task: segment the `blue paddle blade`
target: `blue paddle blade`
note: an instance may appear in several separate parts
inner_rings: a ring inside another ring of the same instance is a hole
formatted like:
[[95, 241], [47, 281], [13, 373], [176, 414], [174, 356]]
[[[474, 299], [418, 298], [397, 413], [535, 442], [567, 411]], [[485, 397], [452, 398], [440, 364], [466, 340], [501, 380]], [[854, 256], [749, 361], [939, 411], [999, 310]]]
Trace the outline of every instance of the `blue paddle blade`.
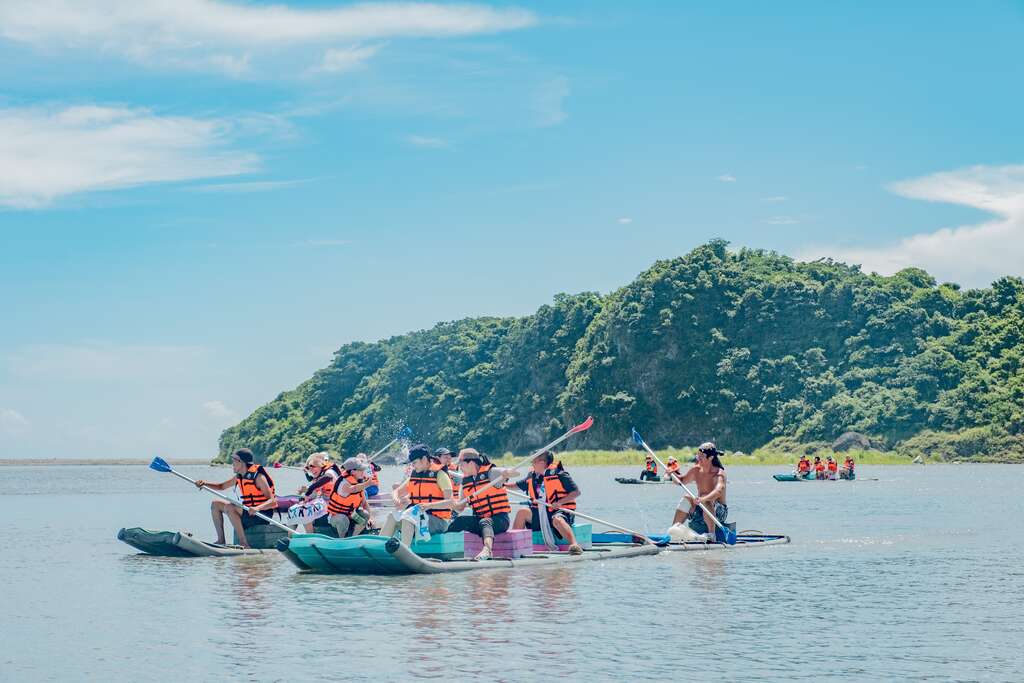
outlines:
[[632, 428], [632, 438], [636, 444], [642, 447], [645, 442], [635, 428]]
[[154, 457], [153, 461], [150, 463], [149, 467], [154, 470], [161, 472], [171, 472], [172, 470], [171, 466], [165, 461], [159, 457]]
[[399, 432], [398, 437], [401, 439], [409, 439], [413, 434], [412, 430], [407, 426], [403, 426]]

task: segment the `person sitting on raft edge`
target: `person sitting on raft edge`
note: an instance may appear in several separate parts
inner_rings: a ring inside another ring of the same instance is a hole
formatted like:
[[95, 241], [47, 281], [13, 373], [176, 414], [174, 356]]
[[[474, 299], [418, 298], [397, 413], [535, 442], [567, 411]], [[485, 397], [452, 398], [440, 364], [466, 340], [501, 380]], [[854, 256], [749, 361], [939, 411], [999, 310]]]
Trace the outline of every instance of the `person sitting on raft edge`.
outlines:
[[679, 475], [680, 467], [678, 461], [674, 456], [670, 456], [666, 463], [666, 475], [670, 480], [674, 480], [673, 475], [682, 476]]
[[815, 456], [813, 468], [815, 473], [815, 479], [821, 480], [825, 479], [825, 463], [821, 460], [820, 456]]
[[838, 464], [830, 454], [827, 458], [827, 475], [829, 479], [836, 479], [837, 474]]
[[473, 448], [463, 448], [457, 457], [463, 474], [459, 498], [452, 506], [456, 514], [461, 513], [469, 504], [472, 508], [472, 514], [455, 517], [447, 532], [469, 532], [481, 537], [483, 548], [473, 560], [486, 560], [492, 557], [494, 536], [509, 530], [511, 506], [508, 494], [504, 489], [504, 479], [515, 471], [496, 468], [488, 459]]
[[[273, 481], [262, 465], [255, 464], [253, 452], [246, 447], [236, 451], [231, 458], [234, 476], [224, 482], [214, 483], [199, 479], [194, 484], [200, 489], [204, 487], [215, 490], [223, 490], [238, 486], [241, 503], [255, 511], [267, 511], [268, 517], [277, 506], [277, 499], [275, 494]], [[212, 502], [211, 511], [213, 522], [217, 537], [215, 543], [219, 545], [226, 545], [223, 517], [227, 515], [241, 546], [246, 549], [250, 547], [244, 529], [267, 524], [267, 521], [244, 510], [234, 503], [218, 499]]]
[[535, 531], [542, 529], [539, 515], [538, 492], [543, 486], [546, 496], [546, 502], [555, 508], [545, 507], [545, 512], [556, 537], [564, 539], [569, 543], [568, 550], [570, 554], [579, 555], [583, 552], [582, 547], [577, 543], [572, 527], [577, 499], [581, 492], [570, 475], [554, 457], [550, 451], [545, 451], [534, 458], [532, 462], [532, 470], [527, 476], [512, 484], [508, 484], [526, 492], [532, 500], [529, 509], [518, 510], [512, 529], [522, 529], [527, 528]]
[[[332, 462], [328, 453], [321, 451], [308, 456], [304, 470], [304, 475], [308, 483], [306, 486], [300, 486], [298, 492], [305, 502], [321, 496], [326, 502], [334, 489], [336, 480], [343, 474], [336, 463]], [[322, 516], [303, 526], [308, 533], [312, 533], [317, 529], [324, 530], [330, 527], [326, 516]]]
[[797, 465], [797, 474], [800, 476], [806, 477], [810, 474], [811, 470], [811, 463], [806, 455], [801, 455]]
[[366, 503], [365, 492], [373, 482], [366, 475], [363, 462], [354, 456], [342, 462], [342, 475], [334, 481], [331, 493], [328, 499], [328, 513], [326, 519], [330, 526], [334, 528], [340, 538], [359, 535], [372, 521]]
[[681, 477], [682, 483], [695, 483], [698, 495], [697, 499], [686, 493], [680, 501], [673, 519], [673, 525], [688, 519], [689, 527], [700, 536], [695, 540], [706, 542], [716, 542], [716, 525], [711, 516], [700, 507], [699, 503], [712, 511], [719, 522], [725, 527], [728, 514], [726, 495], [727, 482], [724, 467], [719, 458], [723, 453], [717, 449], [714, 443], [706, 442], [699, 447], [696, 456], [696, 463]]
[[433, 463], [431, 468], [435, 470], [440, 470], [448, 475], [454, 487], [461, 479], [462, 475], [457, 462], [453, 462], [453, 453], [449, 449], [441, 447], [436, 449], [433, 454], [432, 459]]
[[[407, 480], [391, 491], [397, 512], [419, 504], [426, 513], [427, 529], [431, 535], [443, 533], [448, 529], [452, 515], [452, 484], [447, 474], [439, 469], [435, 470], [431, 468], [431, 452], [426, 444], [417, 444], [410, 448], [408, 458], [412, 470]], [[411, 546], [417, 529], [411, 520], [406, 519], [401, 522], [401, 542], [407, 546]], [[389, 515], [381, 531], [381, 536], [394, 536], [398, 524], [394, 515]]]
[[657, 463], [652, 456], [648, 455], [646, 457], [644, 470], [640, 473], [640, 480], [660, 481], [658, 474], [658, 467]]

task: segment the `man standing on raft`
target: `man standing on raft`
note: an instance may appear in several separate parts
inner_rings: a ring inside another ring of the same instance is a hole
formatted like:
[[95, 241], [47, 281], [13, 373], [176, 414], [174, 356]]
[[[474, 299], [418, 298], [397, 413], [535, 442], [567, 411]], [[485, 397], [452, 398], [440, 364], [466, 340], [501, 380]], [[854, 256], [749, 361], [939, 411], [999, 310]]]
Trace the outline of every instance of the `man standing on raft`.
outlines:
[[[204, 487], [215, 490], [223, 490], [238, 486], [240, 500], [246, 506], [255, 511], [266, 511], [270, 515], [277, 506], [273, 480], [262, 466], [254, 463], [253, 453], [248, 448], [241, 448], [232, 455], [232, 466], [235, 476], [221, 483], [213, 483], [198, 479], [195, 483], [198, 489]], [[211, 505], [211, 512], [217, 537], [215, 543], [221, 545], [226, 544], [223, 518], [226, 514], [231, 523], [240, 544], [244, 548], [250, 548], [245, 532], [246, 528], [267, 524], [266, 521], [241, 509], [238, 505], [222, 500], [214, 500]]]
[[716, 526], [711, 516], [700, 507], [699, 503], [714, 513], [715, 517], [724, 527], [728, 514], [728, 509], [726, 501], [726, 478], [724, 467], [718, 457], [723, 453], [717, 450], [714, 443], [706, 442], [699, 447], [696, 456], [696, 463], [682, 477], [682, 483], [696, 483], [698, 498], [686, 494], [680, 501], [673, 520], [673, 525], [688, 519], [690, 528], [700, 536], [696, 540], [707, 542], [716, 542]]

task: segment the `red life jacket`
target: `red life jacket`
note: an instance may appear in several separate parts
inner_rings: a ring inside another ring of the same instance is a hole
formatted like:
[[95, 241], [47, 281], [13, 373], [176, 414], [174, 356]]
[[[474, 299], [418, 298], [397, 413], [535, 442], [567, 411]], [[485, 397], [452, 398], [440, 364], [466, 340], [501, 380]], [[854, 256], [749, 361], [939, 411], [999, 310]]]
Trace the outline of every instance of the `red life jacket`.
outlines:
[[[274, 482], [264, 468], [260, 465], [253, 464], [248, 466], [245, 474], [237, 474], [236, 478], [241, 502], [246, 506], [252, 508], [268, 501], [271, 497], [275, 497]], [[256, 484], [256, 480], [260, 474], [264, 476], [270, 488], [270, 497], [264, 494]]]
[[833, 460], [834, 461], [829, 461], [827, 465], [829, 471], [832, 472], [836, 472], [838, 468], [838, 466], [837, 462]]
[[[546, 502], [552, 505], [572, 510], [576, 509], [575, 500], [560, 505], [559, 501], [569, 495], [562, 484], [558, 475], [563, 469], [560, 462], [555, 461], [543, 473], [543, 482], [546, 495]], [[531, 472], [527, 480], [528, 488], [528, 494], [533, 501], [537, 501], [538, 496], [534, 486], [534, 480], [538, 476], [535, 472]], [[532, 507], [538, 507], [535, 502]]]
[[805, 459], [801, 459], [798, 463], [798, 472], [809, 472], [811, 468], [811, 464], [809, 460]]
[[364, 491], [355, 492], [343, 497], [341, 493], [341, 488], [344, 481], [354, 485], [360, 483], [354, 474], [350, 473], [338, 478], [332, 483], [332, 490], [328, 502], [328, 514], [333, 515], [343, 514], [341, 515], [351, 516], [353, 512], [361, 506], [364, 498]]
[[[461, 498], [468, 498], [474, 513], [477, 517], [488, 518], [497, 514], [511, 512], [511, 507], [508, 495], [502, 486], [490, 486], [489, 472], [493, 468], [493, 464], [489, 463], [481, 466], [478, 474], [474, 476], [463, 476], [460, 493]], [[489, 487], [477, 496], [476, 491]]]
[[825, 465], [823, 462], [819, 461], [815, 463], [814, 468], [816, 472], [823, 472], [825, 469]]
[[650, 472], [656, 475], [658, 470], [658, 467], [656, 462], [652, 460], [646, 462], [646, 466], [645, 467], [646, 471]]

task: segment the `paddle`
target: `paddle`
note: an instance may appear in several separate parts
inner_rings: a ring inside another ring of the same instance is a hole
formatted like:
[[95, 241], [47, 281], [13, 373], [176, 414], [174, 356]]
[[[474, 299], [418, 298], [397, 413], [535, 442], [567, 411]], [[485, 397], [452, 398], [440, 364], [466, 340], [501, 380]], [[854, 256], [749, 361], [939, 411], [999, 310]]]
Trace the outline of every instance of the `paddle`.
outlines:
[[399, 431], [397, 436], [389, 442], [382, 448], [374, 453], [368, 458], [368, 462], [372, 463], [374, 460], [385, 452], [393, 445], [400, 440], [411, 438], [413, 434], [412, 430], [407, 426], [403, 426]]
[[[726, 545], [735, 545], [736, 541], [736, 533], [728, 527], [722, 524], [717, 518], [704, 504], [699, 502], [698, 497], [692, 492], [675, 472], [671, 472], [672, 477], [680, 484], [689, 495], [694, 498], [701, 509], [710, 516], [718, 528], [722, 530]], [[632, 439], [650, 454], [661, 466], [667, 470], [667, 468], [654, 451], [648, 445], [639, 434], [635, 428], [632, 428]]]
[[542, 504], [547, 508], [554, 511], [562, 510], [584, 519], [601, 524], [610, 528], [636, 537], [643, 538], [646, 543], [657, 545], [657, 543], [644, 533], [640, 533], [574, 510], [557, 506], [540, 500], [535, 501], [528, 495], [512, 489], [507, 489], [507, 493], [511, 495]]
[[282, 468], [302, 471], [306, 468], [303, 467], [287, 465], [280, 462], [275, 462], [272, 467], [275, 469], [280, 469]]
[[[302, 533], [250, 508], [239, 502], [232, 499], [216, 490], [203, 486], [203, 489], [243, 509], [251, 514], [261, 518], [274, 525], [290, 533]], [[166, 461], [159, 457], [155, 457], [148, 467], [159, 472], [170, 473], [193, 484], [197, 484], [195, 480], [174, 470]]]
[[[508, 469], [515, 470], [531, 462], [535, 458], [545, 452], [553, 448], [573, 435], [588, 430], [593, 424], [593, 417], [588, 417], [585, 421], [573, 427], [555, 440], [535, 451], [530, 456]], [[480, 494], [496, 486], [503, 485], [505, 481], [505, 477], [501, 477], [490, 481], [472, 494], [478, 498]], [[458, 499], [457, 503], [461, 505], [468, 503], [470, 501], [470, 497]], [[439, 504], [434, 503], [428, 504], [424, 508], [435, 507], [440, 507]]]

